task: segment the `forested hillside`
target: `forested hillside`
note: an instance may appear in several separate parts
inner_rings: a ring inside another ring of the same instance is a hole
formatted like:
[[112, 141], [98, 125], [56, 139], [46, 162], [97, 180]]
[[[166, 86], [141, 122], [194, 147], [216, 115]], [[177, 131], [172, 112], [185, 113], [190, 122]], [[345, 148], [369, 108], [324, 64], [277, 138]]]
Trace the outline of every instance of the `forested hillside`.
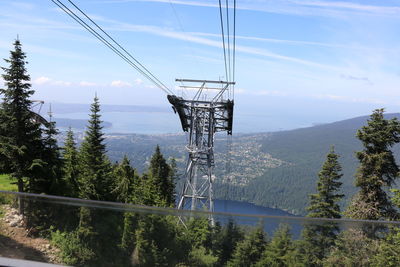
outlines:
[[[345, 195], [342, 205], [346, 203], [356, 191], [354, 184], [354, 174], [358, 164], [354, 153], [362, 148], [360, 141], [356, 137], [356, 131], [366, 124], [368, 116], [363, 116], [342, 121], [288, 131], [254, 134], [237, 134], [233, 136], [232, 143], [230, 149], [225, 135], [217, 136], [216, 149], [216, 188], [215, 193], [217, 198], [245, 201], [264, 206], [284, 209], [296, 214], [305, 214], [305, 208], [308, 203], [308, 195], [314, 192], [318, 172], [331, 145], [335, 145], [335, 150], [340, 156], [339, 161], [343, 168], [342, 191]], [[155, 145], [160, 144], [166, 156], [176, 158], [181, 174], [186, 163], [185, 138], [183, 134], [171, 135], [154, 135], [115, 134], [107, 136], [108, 154], [112, 160], [118, 160], [126, 153], [131, 160], [133, 165], [137, 167], [139, 172], [146, 170]], [[386, 114], [386, 118], [400, 117], [400, 114]], [[400, 156], [399, 147], [394, 146], [395, 155]], [[226, 156], [226, 151], [230, 151], [230, 157]]]
[[[354, 152], [362, 149], [361, 143], [356, 137], [356, 131], [366, 124], [368, 116], [364, 116], [328, 124], [282, 132], [273, 133], [262, 141], [262, 151], [282, 160], [287, 163], [276, 168], [269, 169], [261, 176], [251, 181], [244, 192], [244, 200], [271, 207], [276, 207], [288, 210], [295, 213], [304, 214], [308, 201], [308, 194], [313, 193], [315, 189], [315, 185], [317, 178], [317, 174], [320, 169], [326, 155], [329, 151], [330, 145], [334, 145], [336, 151], [340, 156], [339, 161], [343, 168], [342, 191], [345, 195], [344, 201], [347, 203], [356, 190], [354, 183], [354, 176], [358, 163]], [[396, 114], [387, 114], [385, 117], [389, 119], [400, 116], [397, 112]], [[399, 148], [397, 145], [394, 150], [398, 159], [399, 153]]]

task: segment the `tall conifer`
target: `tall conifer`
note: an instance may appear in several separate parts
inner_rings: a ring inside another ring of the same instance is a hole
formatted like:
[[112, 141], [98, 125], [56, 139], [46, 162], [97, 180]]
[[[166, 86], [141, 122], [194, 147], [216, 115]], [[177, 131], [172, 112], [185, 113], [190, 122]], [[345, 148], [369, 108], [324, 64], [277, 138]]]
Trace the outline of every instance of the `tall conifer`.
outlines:
[[78, 152], [76, 147], [76, 143], [74, 139], [74, 134], [71, 128], [68, 129], [62, 153], [63, 163], [63, 172], [64, 182], [66, 185], [66, 195], [72, 197], [79, 197], [79, 188], [78, 184], [79, 168]]
[[371, 220], [386, 219], [393, 219], [399, 217], [397, 213], [386, 193], [386, 189], [391, 187], [398, 176], [400, 171], [390, 147], [400, 142], [400, 122], [395, 118], [388, 120], [384, 118], [384, 109], [376, 109], [373, 113], [368, 121], [367, 125], [357, 132], [357, 136], [363, 144], [364, 149], [356, 153], [356, 156], [360, 162], [360, 164], [355, 175], [355, 183], [360, 189], [350, 204], [345, 214], [354, 219], [367, 219]]
[[[326, 160], [323, 164], [322, 168], [318, 175], [319, 177], [317, 185], [317, 193], [310, 195], [310, 204], [307, 209], [309, 212], [307, 217], [324, 218], [341, 218], [339, 201], [345, 196], [338, 193], [342, 184], [339, 180], [342, 176], [341, 167], [338, 161], [339, 156], [335, 153], [333, 145], [330, 151], [326, 156]], [[306, 225], [302, 233], [303, 240], [300, 243], [299, 248], [301, 257], [303, 258], [304, 263], [309, 264], [309, 266], [319, 266], [322, 264], [322, 260], [328, 253], [334, 243], [339, 230], [336, 224], [331, 222], [321, 222], [314, 224]]]
[[247, 236], [246, 236], [244, 240], [237, 243], [236, 247], [231, 260], [228, 262], [227, 266], [232, 267], [241, 267], [254, 266], [260, 259], [265, 249], [267, 243], [265, 235], [263, 230], [260, 226], [254, 230]]
[[307, 209], [309, 212], [307, 216], [309, 217], [324, 218], [340, 218], [341, 216], [339, 202], [345, 195], [338, 193], [342, 184], [339, 180], [343, 175], [341, 172], [341, 167], [338, 161], [339, 156], [335, 153], [333, 145], [323, 165], [321, 170], [318, 174], [319, 178], [317, 186], [317, 193], [310, 195], [310, 205]]
[[11, 176], [17, 180], [18, 192], [26, 192], [26, 181], [31, 181], [36, 171], [43, 166], [40, 156], [43, 146], [41, 138], [42, 132], [40, 126], [34, 119], [34, 115], [31, 111], [32, 102], [29, 97], [35, 92], [31, 88], [30, 79], [25, 66], [27, 63], [25, 59], [26, 55], [22, 50], [20, 40], [14, 41], [14, 51], [10, 52], [10, 58], [4, 60], [10, 67], [2, 67], [5, 74], [2, 75], [6, 88], [0, 90], [3, 100], [1, 104], [0, 121], [0, 155], [4, 169], [11, 174]]
[[174, 196], [174, 183], [171, 177], [175, 175], [174, 170], [171, 169], [163, 155], [161, 153], [160, 148], [158, 144], [153, 155], [150, 162], [149, 175], [149, 179], [153, 185], [156, 192], [155, 193], [160, 196], [162, 203], [158, 203], [155, 205], [162, 206], [173, 206], [175, 201]]
[[106, 155], [106, 147], [104, 141], [104, 135], [101, 129], [103, 129], [100, 112], [100, 106], [98, 98], [96, 96], [92, 105], [91, 106], [91, 113], [88, 127], [87, 128], [84, 139], [82, 143], [79, 155], [80, 165], [80, 173], [79, 177], [80, 195], [81, 198], [97, 200], [111, 200], [112, 183], [111, 176], [111, 165], [107, 156]]

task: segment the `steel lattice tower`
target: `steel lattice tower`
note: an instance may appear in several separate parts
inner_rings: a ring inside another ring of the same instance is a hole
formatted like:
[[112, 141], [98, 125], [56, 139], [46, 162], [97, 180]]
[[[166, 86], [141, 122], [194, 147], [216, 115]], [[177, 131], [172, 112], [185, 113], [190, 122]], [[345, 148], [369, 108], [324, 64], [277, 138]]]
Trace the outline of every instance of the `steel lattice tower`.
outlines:
[[[233, 82], [200, 80], [177, 79], [175, 81], [191, 85], [183, 85], [180, 87], [196, 92], [193, 98], [187, 99], [173, 95], [168, 95], [168, 100], [172, 104], [174, 112], [178, 114], [180, 118], [183, 131], [188, 133], [188, 143], [186, 147], [188, 154], [188, 158], [184, 176], [185, 181], [178, 204], [178, 209], [204, 210], [212, 212], [214, 210], [213, 197], [213, 185], [214, 177], [213, 173], [214, 165], [214, 136], [216, 132], [227, 132], [228, 136], [232, 134], [233, 110], [234, 105], [232, 91]], [[212, 84], [215, 87], [208, 87]]]

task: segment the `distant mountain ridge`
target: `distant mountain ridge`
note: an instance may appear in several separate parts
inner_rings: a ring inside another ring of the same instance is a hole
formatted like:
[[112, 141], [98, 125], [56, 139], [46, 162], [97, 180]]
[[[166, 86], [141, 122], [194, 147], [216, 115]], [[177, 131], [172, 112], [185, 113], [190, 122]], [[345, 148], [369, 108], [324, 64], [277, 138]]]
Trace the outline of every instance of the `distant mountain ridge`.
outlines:
[[[341, 121], [292, 130], [268, 133], [248, 134], [233, 134], [231, 151], [225, 135], [220, 134], [216, 135], [215, 149], [216, 169], [215, 198], [244, 201], [263, 206], [286, 210], [294, 214], [306, 214], [305, 208], [308, 204], [308, 195], [315, 191], [318, 174], [331, 145], [335, 145], [335, 150], [340, 156], [339, 161], [342, 166], [344, 175], [342, 179], [343, 184], [342, 189], [346, 197], [343, 207], [356, 191], [354, 184], [354, 174], [359, 163], [353, 153], [362, 149], [362, 145], [356, 137], [357, 130], [367, 123], [369, 116], [363, 116]], [[184, 172], [187, 154], [185, 147], [186, 140], [185, 135], [181, 134], [148, 135], [142, 134], [106, 134], [108, 155], [113, 162], [121, 160], [125, 154], [129, 157], [133, 166], [140, 172], [144, 172], [148, 168], [149, 160], [156, 145], [160, 145], [163, 153], [167, 158], [176, 157], [180, 173]], [[400, 146], [394, 146], [395, 156], [400, 160]], [[389, 119], [395, 117], [400, 118], [400, 113], [394, 113], [384, 116]], [[230, 150], [230, 159], [226, 156]], [[77, 134], [81, 139], [83, 134]]]
[[[317, 175], [332, 144], [340, 157], [339, 161], [343, 169], [342, 183], [343, 182], [342, 190], [346, 197], [345, 202], [347, 202], [357, 190], [354, 185], [354, 174], [359, 163], [353, 153], [362, 149], [361, 143], [356, 137], [356, 131], [366, 124], [369, 116], [363, 116], [354, 118], [327, 124], [287, 131], [273, 133], [262, 141], [262, 151], [269, 154], [273, 157], [287, 162], [287, 164], [269, 170], [261, 176], [251, 181], [244, 191], [244, 200], [257, 204], [265, 206], [282, 208], [298, 214], [305, 214], [305, 208], [308, 204], [308, 195], [314, 192], [316, 187]], [[396, 118], [400, 118], [400, 113], [385, 114], [386, 119]], [[400, 153], [399, 146], [395, 146], [393, 150], [397, 159], [399, 159]]]

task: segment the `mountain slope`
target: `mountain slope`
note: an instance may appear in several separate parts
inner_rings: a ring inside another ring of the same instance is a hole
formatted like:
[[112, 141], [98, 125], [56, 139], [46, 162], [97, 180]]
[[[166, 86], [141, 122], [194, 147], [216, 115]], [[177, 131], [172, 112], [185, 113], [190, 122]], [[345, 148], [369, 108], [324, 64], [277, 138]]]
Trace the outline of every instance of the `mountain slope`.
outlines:
[[[328, 153], [330, 145], [334, 145], [336, 151], [340, 156], [340, 162], [342, 166], [344, 175], [342, 179], [343, 184], [342, 190], [346, 197], [345, 202], [347, 202], [356, 191], [356, 189], [353, 184], [353, 176], [357, 167], [358, 163], [354, 155], [354, 152], [362, 149], [361, 143], [356, 137], [357, 130], [367, 123], [368, 116], [364, 116], [342, 121], [306, 128], [274, 133], [269, 136], [262, 141], [262, 151], [288, 163], [273, 169], [268, 169], [263, 175], [250, 181], [250, 182], [244, 191], [242, 199], [260, 205], [285, 209], [295, 213], [305, 214], [305, 208], [308, 204], [308, 194], [313, 193], [316, 186], [317, 176], [322, 164], [325, 160], [325, 155]], [[386, 118], [400, 117], [400, 114], [387, 114]], [[395, 154], [398, 154], [399, 149], [395, 146]]]

